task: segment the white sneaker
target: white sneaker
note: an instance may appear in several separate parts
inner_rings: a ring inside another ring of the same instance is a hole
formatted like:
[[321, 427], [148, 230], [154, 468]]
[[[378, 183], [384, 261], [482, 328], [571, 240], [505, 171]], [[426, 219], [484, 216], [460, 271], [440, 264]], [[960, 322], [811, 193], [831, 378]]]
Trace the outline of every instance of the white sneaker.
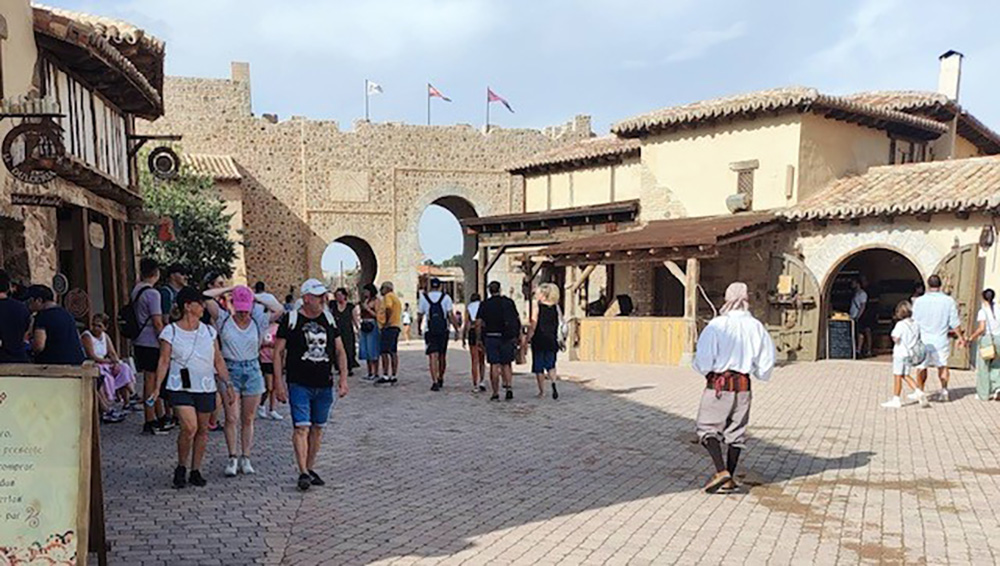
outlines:
[[238, 458], [230, 458], [224, 472], [225, 477], [234, 477], [237, 475], [238, 463]]
[[941, 402], [948, 402], [950, 401], [950, 397], [948, 389], [941, 389], [939, 395]]
[[240, 459], [239, 472], [246, 475], [250, 475], [255, 473], [255, 472], [248, 457], [243, 457]]
[[283, 420], [283, 416], [279, 413], [276, 411], [271, 411], [269, 415], [271, 419], [278, 421], [279, 421]]
[[907, 399], [911, 401], [920, 401], [921, 398], [926, 398], [926, 394], [921, 389], [917, 389], [907, 395]]
[[900, 397], [894, 395], [890, 400], [885, 402], [881, 404], [881, 407], [886, 408], [898, 409], [902, 407]]
[[259, 406], [257, 409], [257, 417], [263, 419], [264, 419], [268, 418], [268, 414], [266, 408], [263, 406]]

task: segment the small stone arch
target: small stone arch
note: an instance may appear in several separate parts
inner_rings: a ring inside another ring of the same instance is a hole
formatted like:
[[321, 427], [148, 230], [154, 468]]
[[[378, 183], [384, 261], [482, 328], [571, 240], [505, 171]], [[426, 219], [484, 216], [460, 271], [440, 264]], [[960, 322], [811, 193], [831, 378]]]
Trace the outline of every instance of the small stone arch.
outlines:
[[821, 287], [825, 290], [837, 270], [848, 258], [865, 249], [882, 248], [899, 253], [913, 263], [924, 278], [931, 274], [949, 250], [941, 250], [924, 234], [915, 230], [860, 229], [853, 227], [853, 231], [834, 232], [824, 231], [821, 237], [808, 238], [803, 247], [805, 264], [821, 283]]

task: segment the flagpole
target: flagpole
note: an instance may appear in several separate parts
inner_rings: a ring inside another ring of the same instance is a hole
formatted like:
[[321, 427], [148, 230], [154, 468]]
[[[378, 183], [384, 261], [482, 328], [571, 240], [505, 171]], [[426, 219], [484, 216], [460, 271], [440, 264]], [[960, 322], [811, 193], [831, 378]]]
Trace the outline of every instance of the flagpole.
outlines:
[[369, 87], [369, 80], [365, 78], [365, 121], [368, 122], [369, 120], [369, 95], [368, 91]]
[[427, 126], [431, 125], [431, 104], [430, 85], [428, 82], [426, 91], [427, 90], [426, 94], [427, 98]]
[[487, 88], [486, 107], [486, 120], [485, 133], [489, 134], [490, 120], [490, 108], [489, 91], [489, 87]]

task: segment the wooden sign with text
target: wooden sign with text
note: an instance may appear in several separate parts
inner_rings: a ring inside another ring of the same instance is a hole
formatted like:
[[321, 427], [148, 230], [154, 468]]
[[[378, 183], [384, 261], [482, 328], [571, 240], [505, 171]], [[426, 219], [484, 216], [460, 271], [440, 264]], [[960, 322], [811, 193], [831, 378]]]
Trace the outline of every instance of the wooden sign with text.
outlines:
[[93, 365], [83, 367], [27, 365], [0, 365], [0, 564], [33, 564], [86, 565], [88, 538], [91, 530], [92, 461], [95, 435], [94, 386], [97, 370]]
[[11, 204], [17, 206], [59, 207], [63, 207], [63, 201], [60, 197], [53, 195], [41, 195], [18, 193], [11, 193]]

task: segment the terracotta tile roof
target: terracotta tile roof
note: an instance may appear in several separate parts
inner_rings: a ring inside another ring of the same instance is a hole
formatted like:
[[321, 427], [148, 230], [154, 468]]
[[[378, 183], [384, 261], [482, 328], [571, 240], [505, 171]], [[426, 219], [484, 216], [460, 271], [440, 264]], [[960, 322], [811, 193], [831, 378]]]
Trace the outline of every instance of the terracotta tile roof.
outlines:
[[832, 118], [854, 122], [884, 129], [900, 129], [934, 139], [948, 129], [936, 121], [893, 110], [881, 108], [842, 97], [824, 94], [813, 88], [803, 87], [786, 87], [742, 94], [665, 108], [620, 121], [612, 127], [612, 132], [625, 137], [638, 137], [654, 131], [675, 129], [687, 126], [695, 126], [702, 122], [743, 117], [752, 118], [759, 114], [787, 111], [811, 112]]
[[508, 169], [511, 173], [520, 174], [554, 168], [575, 168], [579, 166], [593, 165], [599, 163], [607, 158], [618, 159], [629, 156], [638, 156], [640, 151], [640, 140], [622, 138], [612, 135], [608, 135], [584, 140], [535, 154], [523, 161], [511, 165]]
[[217, 181], [238, 181], [242, 180], [242, 176], [233, 158], [227, 155], [191, 154], [186, 153], [181, 155], [181, 162], [193, 172], [199, 175], [210, 177]]
[[979, 157], [943, 161], [874, 167], [862, 174], [834, 180], [816, 194], [794, 206], [779, 212], [780, 217], [790, 220], [831, 219], [846, 219], [869, 216], [958, 212], [1000, 208], [1000, 157]]
[[[141, 61], [146, 71], [140, 70], [129, 55], [106, 38], [105, 34], [78, 13], [35, 5], [33, 9], [33, 26], [40, 46], [52, 48], [57, 45], [68, 45], [72, 49], [81, 49], [105, 66], [124, 77], [124, 82], [141, 97], [142, 104], [134, 105], [115, 100], [123, 109], [148, 119], [154, 119], [163, 114], [162, 87], [163, 52], [153, 56], [148, 55], [136, 56], [136, 61]], [[82, 68], [74, 68], [71, 64], [71, 70], [83, 73]], [[118, 78], [113, 71], [107, 78]], [[92, 68], [86, 72], [94, 72]]]
[[134, 25], [127, 22], [111, 18], [47, 6], [39, 3], [32, 3], [32, 7], [36, 10], [43, 10], [90, 27], [109, 41], [116, 44], [124, 43], [134, 45], [140, 45], [144, 48], [162, 55], [165, 51], [165, 45], [163, 41], [151, 35]]
[[759, 229], [777, 229], [778, 221], [773, 212], [752, 212], [729, 215], [702, 217], [691, 217], [652, 221], [641, 229], [589, 237], [559, 243], [540, 250], [542, 254], [564, 259], [568, 256], [604, 255], [620, 253], [639, 260], [646, 258], [659, 261], [670, 255], [659, 253], [666, 249], [697, 249], [708, 248], [737, 241], [752, 233], [759, 233]]
[[861, 103], [881, 108], [905, 112], [929, 117], [944, 122], [949, 121], [954, 117], [956, 110], [959, 114], [959, 134], [971, 141], [982, 151], [991, 154], [1000, 153], [1000, 135], [994, 131], [945, 95], [929, 91], [868, 91], [845, 96], [845, 98]]

